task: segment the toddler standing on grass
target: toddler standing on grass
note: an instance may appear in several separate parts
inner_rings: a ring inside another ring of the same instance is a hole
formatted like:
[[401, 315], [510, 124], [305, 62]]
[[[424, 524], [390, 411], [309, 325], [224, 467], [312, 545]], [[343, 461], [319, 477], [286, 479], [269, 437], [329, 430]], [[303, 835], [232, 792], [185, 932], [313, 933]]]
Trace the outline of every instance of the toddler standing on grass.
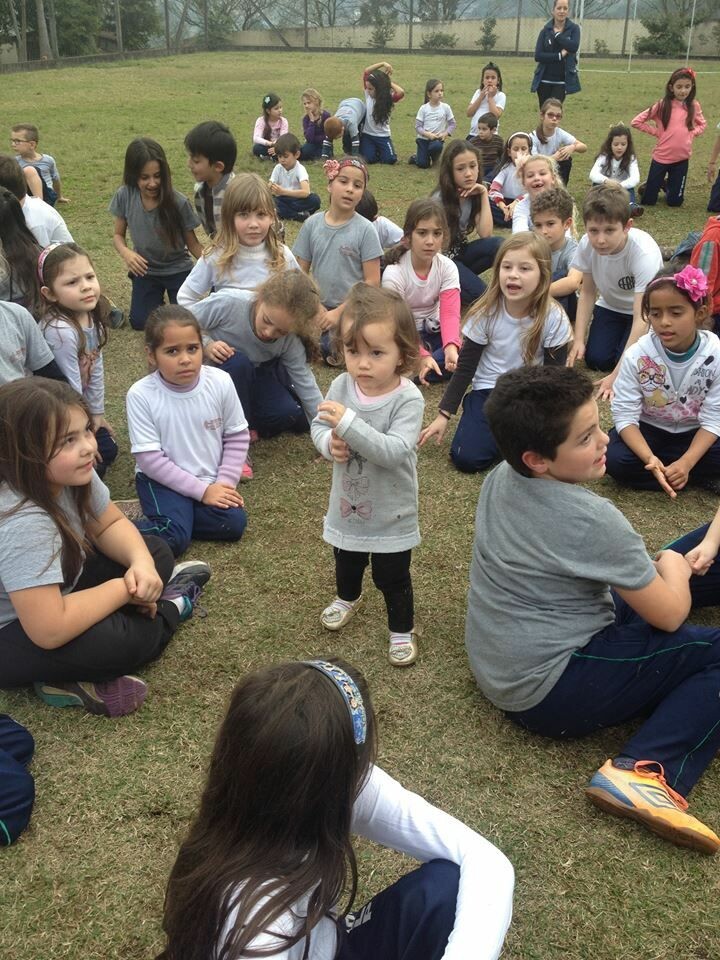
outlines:
[[418, 654], [410, 564], [412, 548], [419, 544], [416, 446], [422, 423], [424, 403], [418, 388], [402, 375], [416, 369], [420, 345], [412, 313], [398, 294], [359, 283], [352, 288], [343, 312], [339, 333], [347, 369], [334, 380], [311, 426], [313, 442], [323, 457], [334, 462], [330, 502], [324, 525], [324, 538], [334, 549], [337, 596], [321, 614], [321, 622], [328, 630], [340, 630], [359, 610], [363, 602], [362, 585], [364, 572], [371, 557], [373, 580], [385, 597], [390, 634], [388, 656], [391, 665], [403, 667], [413, 664]]

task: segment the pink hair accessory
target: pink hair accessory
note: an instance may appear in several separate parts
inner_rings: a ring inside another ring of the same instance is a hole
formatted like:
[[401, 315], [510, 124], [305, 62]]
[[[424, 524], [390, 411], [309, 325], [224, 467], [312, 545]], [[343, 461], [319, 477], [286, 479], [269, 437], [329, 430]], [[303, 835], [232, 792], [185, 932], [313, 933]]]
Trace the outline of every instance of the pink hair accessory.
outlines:
[[692, 301], [696, 303], [702, 300], [706, 299], [708, 291], [708, 279], [703, 271], [691, 265], [687, 265], [679, 272], [674, 275], [673, 279], [677, 287], [685, 291], [689, 296]]
[[323, 165], [323, 169], [330, 183], [336, 178], [343, 167], [351, 166], [361, 170], [364, 176], [366, 186], [369, 179], [369, 175], [366, 166], [362, 161], [355, 157], [345, 157], [340, 160], [332, 159], [327, 159]]
[[42, 250], [38, 258], [37, 269], [39, 280], [42, 287], [44, 284], [43, 270], [45, 261], [50, 252], [63, 244], [55, 242], [50, 244]]

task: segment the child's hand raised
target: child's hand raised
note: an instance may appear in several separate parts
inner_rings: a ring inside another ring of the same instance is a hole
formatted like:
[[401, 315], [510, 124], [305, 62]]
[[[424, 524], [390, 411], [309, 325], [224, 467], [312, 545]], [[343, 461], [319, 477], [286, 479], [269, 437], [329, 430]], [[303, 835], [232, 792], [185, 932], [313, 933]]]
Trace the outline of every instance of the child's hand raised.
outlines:
[[320, 420], [328, 424], [333, 428], [337, 427], [347, 408], [336, 401], [329, 401], [325, 400], [320, 403], [318, 407], [318, 415]]
[[645, 466], [645, 469], [651, 472], [660, 485], [663, 490], [669, 495], [671, 499], [675, 499], [677, 495], [667, 476], [667, 469], [659, 458], [653, 455]]

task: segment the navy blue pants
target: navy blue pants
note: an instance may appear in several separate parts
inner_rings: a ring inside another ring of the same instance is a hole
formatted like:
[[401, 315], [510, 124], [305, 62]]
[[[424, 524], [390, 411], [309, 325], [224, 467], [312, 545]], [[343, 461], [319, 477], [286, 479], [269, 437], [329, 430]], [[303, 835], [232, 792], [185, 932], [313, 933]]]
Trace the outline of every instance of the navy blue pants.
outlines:
[[[666, 632], [650, 626], [614, 592], [616, 621], [595, 635], [584, 647], [574, 653], [559, 680], [541, 703], [526, 711], [507, 714], [510, 719], [529, 731], [557, 739], [576, 738], [641, 717], [644, 723], [629, 740], [616, 750], [614, 755], [661, 762], [669, 784], [686, 797], [720, 749], [720, 629], [685, 624], [678, 631]], [[690, 586], [694, 607], [717, 605], [720, 599], [720, 561], [716, 560], [705, 577], [692, 576]], [[685, 554], [703, 539], [707, 524], [674, 542], [670, 549]]]
[[624, 314], [595, 304], [593, 312], [593, 317], [586, 345], [585, 362], [588, 369], [608, 371], [613, 369], [622, 355], [632, 326], [632, 314]]
[[[658, 491], [662, 490], [657, 480], [625, 443], [613, 427], [609, 433], [610, 440], [606, 455], [606, 469], [608, 474], [618, 482], [639, 489]], [[692, 430], [680, 433], [672, 433], [641, 421], [637, 426], [654, 454], [667, 466], [683, 456], [688, 450], [697, 430]], [[690, 473], [690, 483], [705, 478], [713, 478], [720, 477], [720, 439], [718, 439], [698, 462]]]
[[302, 433], [309, 431], [309, 422], [293, 390], [293, 386], [280, 363], [273, 361], [257, 366], [243, 354], [236, 350], [235, 354], [219, 366], [231, 376], [250, 428], [263, 437], [271, 437], [284, 432]]
[[422, 331], [419, 333], [421, 342], [425, 348], [429, 350], [433, 358], [440, 368], [441, 372], [440, 378], [434, 371], [430, 370], [426, 375], [427, 382], [432, 383], [437, 383], [451, 379], [451, 374], [446, 371], [445, 366], [445, 355], [440, 332], [432, 333]]
[[34, 753], [34, 741], [29, 731], [7, 715], [0, 714], [0, 845], [9, 845], [16, 840], [28, 825], [34, 803], [35, 791], [33, 778], [27, 769]]
[[304, 197], [275, 196], [274, 199], [278, 217], [281, 219], [293, 220], [298, 219], [302, 221], [320, 208], [321, 204], [320, 198], [316, 193], [311, 193]]
[[720, 172], [712, 186], [707, 208], [708, 212], [720, 213]]
[[682, 205], [684, 200], [684, 192], [688, 169], [688, 160], [670, 164], [662, 164], [652, 159], [642, 199], [643, 206], [652, 206], [656, 205], [660, 189], [664, 186], [667, 205], [671, 207], [677, 207]]
[[361, 908], [345, 917], [346, 936], [341, 935], [337, 960], [439, 960], [445, 952], [449, 938], [454, 926], [459, 882], [459, 868], [448, 860], [433, 860], [408, 874], [381, 892]]
[[322, 154], [322, 143], [313, 143], [306, 141], [301, 146], [300, 157], [301, 161], [320, 159]]
[[[494, 226], [508, 229], [512, 229], [512, 217], [505, 219], [504, 213], [495, 201], [491, 199], [490, 203], [493, 222]], [[506, 200], [507, 205], [508, 204], [513, 201]]]
[[362, 132], [360, 136], [360, 153], [367, 164], [373, 164], [378, 163], [391, 165], [397, 163], [398, 159], [391, 138], [372, 135]]
[[492, 391], [488, 389], [470, 391], [465, 397], [463, 403], [463, 411], [451, 445], [450, 456], [453, 463], [461, 472], [476, 473], [486, 469], [501, 457], [484, 413], [484, 406]]
[[[139, 613], [135, 607], [128, 605], [100, 620], [77, 637], [60, 647], [46, 650], [34, 643], [27, 635], [17, 619], [0, 629], [0, 689], [21, 686], [38, 681], [108, 681], [126, 674], [134, 674], [142, 666], [160, 656], [177, 628], [179, 621], [179, 611], [174, 603], [160, 599], [156, 617], [151, 619]], [[88, 589], [124, 575], [127, 569], [104, 555], [96, 552], [88, 555], [74, 591]], [[167, 544], [156, 537], [146, 537], [146, 544], [155, 564], [157, 572], [165, 584], [170, 578], [174, 564], [173, 556]]]
[[167, 543], [175, 557], [185, 552], [192, 539], [235, 542], [241, 538], [247, 524], [247, 515], [244, 507], [230, 507], [226, 509], [207, 505], [179, 493], [139, 472], [135, 478], [138, 496], [146, 519], [137, 521], [136, 525], [142, 534], [158, 537]]
[[418, 137], [416, 140], [417, 147], [416, 160], [416, 165], [421, 168], [428, 168], [439, 158], [444, 146], [444, 141], [440, 140], [430, 140]]
[[178, 291], [191, 271], [187, 270], [173, 274], [162, 276], [153, 276], [147, 275], [139, 277], [132, 274], [128, 274], [132, 284], [132, 290], [129, 320], [131, 327], [136, 330], [144, 330], [147, 318], [151, 312], [165, 302], [165, 294], [169, 303], [176, 303]]
[[553, 98], [564, 102], [566, 95], [566, 83], [541, 82], [537, 90], [537, 94], [540, 108], [547, 99]]
[[478, 275], [490, 268], [493, 264], [497, 253], [503, 241], [500, 237], [492, 236], [468, 242], [459, 254], [452, 258], [458, 268], [461, 287], [461, 301], [463, 305], [471, 304], [485, 292], [486, 285]]
[[276, 158], [269, 155], [269, 148], [266, 144], [254, 143], [252, 148], [252, 152], [255, 157], [269, 157], [274, 163]]
[[115, 460], [118, 454], [118, 445], [110, 433], [105, 427], [101, 427], [96, 432], [96, 439], [98, 446], [98, 451], [103, 459], [95, 465], [95, 471], [101, 479], [109, 467]]

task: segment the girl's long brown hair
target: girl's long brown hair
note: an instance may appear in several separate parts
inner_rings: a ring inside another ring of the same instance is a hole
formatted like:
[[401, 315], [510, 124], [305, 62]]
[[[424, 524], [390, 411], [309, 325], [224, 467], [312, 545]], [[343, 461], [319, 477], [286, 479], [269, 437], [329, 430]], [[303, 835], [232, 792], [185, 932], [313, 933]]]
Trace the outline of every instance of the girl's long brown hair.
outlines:
[[515, 233], [502, 244], [495, 258], [491, 282], [482, 296], [472, 306], [468, 320], [478, 319], [482, 315], [491, 317], [491, 328], [503, 306], [503, 296], [500, 286], [500, 266], [504, 257], [508, 253], [527, 248], [530, 255], [538, 264], [540, 271], [540, 280], [532, 297], [528, 314], [534, 321], [523, 337], [522, 344], [523, 363], [533, 366], [551, 308], [555, 303], [550, 294], [550, 286], [552, 279], [552, 256], [550, 248], [546, 240], [533, 232], [524, 231]]
[[[453, 176], [453, 165], [456, 158], [463, 153], [468, 152], [474, 154], [478, 162], [478, 180], [482, 181], [482, 164], [479, 150], [468, 140], [454, 139], [445, 146], [440, 159], [438, 181], [438, 189], [447, 220], [449, 232], [449, 245], [451, 249], [463, 239], [460, 229], [460, 201]], [[478, 197], [474, 196], [471, 199], [471, 211], [468, 223], [468, 233], [474, 228], [475, 218], [477, 213], [479, 201]]]
[[659, 120], [663, 127], [667, 128], [672, 110], [672, 104], [675, 99], [672, 89], [675, 82], [680, 79], [690, 79], [692, 84], [690, 93], [684, 102], [687, 109], [686, 125], [688, 130], [694, 130], [696, 86], [694, 71], [686, 67], [682, 67], [673, 71], [666, 85], [664, 97], [651, 106], [648, 119]]
[[298, 915], [296, 929], [290, 935], [277, 934], [284, 950], [303, 939], [345, 897], [344, 912], [350, 909], [357, 887], [357, 867], [350, 836], [353, 804], [367, 777], [376, 752], [375, 722], [366, 682], [358, 670], [340, 660], [335, 660], [355, 681], [364, 700], [368, 722], [366, 743], [357, 747], [346, 703], [326, 675], [300, 662], [287, 662], [255, 671], [242, 680], [235, 689], [217, 737], [199, 809], [173, 867], [166, 892], [163, 924], [168, 944], [157, 960], [235, 960], [240, 957], [273, 955], [279, 948], [253, 949], [252, 944], [262, 933], [273, 930], [298, 902], [307, 897], [307, 916]]
[[[93, 265], [89, 255], [78, 245], [73, 242], [60, 244], [48, 253], [42, 265], [42, 276], [43, 286], [48, 287], [50, 291], [62, 268], [62, 264], [77, 257], [85, 256], [92, 267]], [[80, 357], [87, 349], [85, 331], [76, 317], [75, 312], [43, 296], [43, 303], [41, 313], [42, 328], [59, 320], [66, 320], [74, 330], [78, 338], [78, 353]], [[91, 314], [92, 322], [98, 333], [98, 349], [101, 350], [108, 341], [107, 321], [109, 306], [107, 299], [101, 296]]]
[[407, 209], [403, 229], [403, 239], [385, 251], [384, 257], [386, 265], [396, 264], [400, 259], [410, 248], [412, 234], [419, 223], [423, 220], [434, 219], [443, 232], [443, 249], [447, 246], [449, 235], [449, 229], [445, 212], [440, 202], [433, 198], [420, 198], [412, 202]]
[[273, 218], [265, 242], [267, 247], [269, 264], [271, 271], [279, 271], [284, 269], [286, 263], [283, 245], [279, 240], [275, 206], [272, 194], [267, 183], [254, 173], [238, 173], [229, 184], [223, 196], [220, 227], [207, 252], [216, 250], [218, 254], [217, 267], [220, 276], [229, 271], [232, 261], [242, 249], [233, 220], [237, 214], [244, 214], [260, 211], [267, 213]]
[[[0, 387], [0, 485], [5, 484], [21, 497], [20, 503], [2, 517], [11, 516], [28, 503], [35, 504], [52, 518], [60, 534], [60, 551], [64, 585], [71, 584], [82, 569], [83, 557], [91, 548], [86, 538], [77, 534], [59, 505], [47, 479], [47, 465], [57, 451], [67, 426], [71, 407], [80, 407], [90, 421], [91, 415], [82, 397], [66, 383], [38, 377], [13, 381]], [[68, 488], [74, 500], [83, 528], [93, 518], [90, 508], [90, 483], [80, 486]]]
[[158, 213], [160, 230], [166, 243], [171, 247], [182, 247], [185, 242], [185, 229], [175, 198], [170, 169], [165, 152], [160, 144], [148, 137], [140, 137], [130, 142], [126, 150], [123, 177], [124, 185], [130, 189], [138, 189], [138, 182], [144, 166], [149, 162], [155, 162], [159, 164], [161, 186]]

